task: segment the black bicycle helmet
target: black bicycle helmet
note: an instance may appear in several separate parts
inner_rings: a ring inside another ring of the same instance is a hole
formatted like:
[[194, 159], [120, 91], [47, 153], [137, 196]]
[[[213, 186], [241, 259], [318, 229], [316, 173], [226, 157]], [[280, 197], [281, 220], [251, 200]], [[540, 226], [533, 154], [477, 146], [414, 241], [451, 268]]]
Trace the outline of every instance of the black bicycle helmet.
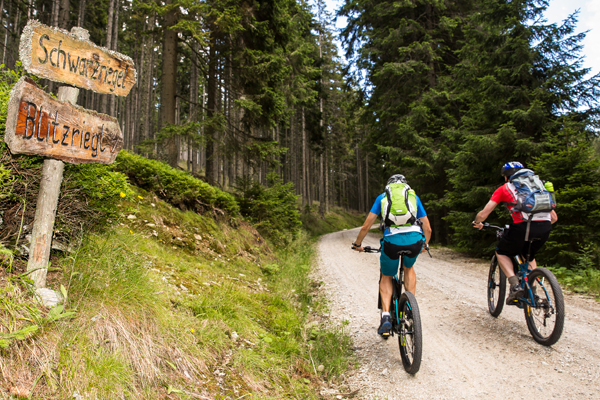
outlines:
[[523, 164], [517, 161], [511, 161], [513, 162], [508, 162], [503, 165], [501, 169], [501, 175], [509, 178], [516, 172], [521, 169], [525, 168]]
[[407, 183], [405, 176], [400, 174], [397, 174], [393, 175], [388, 179], [387, 184], [396, 183], [400, 182], [401, 183]]

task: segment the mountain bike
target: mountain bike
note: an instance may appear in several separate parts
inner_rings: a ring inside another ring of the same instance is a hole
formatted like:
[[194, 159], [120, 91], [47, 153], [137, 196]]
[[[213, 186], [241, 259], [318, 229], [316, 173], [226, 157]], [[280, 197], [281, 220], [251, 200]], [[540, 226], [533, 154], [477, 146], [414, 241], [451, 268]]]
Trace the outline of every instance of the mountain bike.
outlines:
[[[564, 325], [564, 300], [561, 288], [554, 274], [546, 268], [539, 267], [531, 270], [527, 261], [529, 257], [515, 256], [512, 260], [515, 273], [519, 278], [520, 285], [525, 290], [525, 295], [517, 299], [514, 304], [523, 310], [528, 328], [534, 340], [542, 345], [550, 346], [556, 343], [561, 336]], [[496, 255], [491, 258], [487, 289], [489, 313], [494, 317], [498, 317], [502, 311], [506, 292], [507, 280], [498, 263]], [[484, 229], [491, 228], [496, 230], [497, 240], [501, 238], [508, 226], [504, 228], [484, 223]], [[529, 246], [536, 239], [528, 240]]]
[[[404, 255], [412, 253], [408, 250], [403, 250], [398, 253], [400, 256], [400, 262], [398, 273], [392, 278], [393, 284], [393, 289], [392, 300], [390, 304], [390, 312], [392, 324], [392, 337], [395, 333], [398, 336], [399, 348], [404, 369], [410, 374], [414, 375], [419, 371], [421, 362], [422, 350], [422, 335], [420, 314], [417, 302], [413, 293], [406, 291], [403, 292], [403, 271]], [[377, 253], [381, 251], [381, 248], [375, 249], [367, 246], [362, 249], [367, 253]], [[381, 297], [379, 294], [378, 304], [378, 308], [382, 310]], [[386, 339], [390, 336], [383, 336]]]

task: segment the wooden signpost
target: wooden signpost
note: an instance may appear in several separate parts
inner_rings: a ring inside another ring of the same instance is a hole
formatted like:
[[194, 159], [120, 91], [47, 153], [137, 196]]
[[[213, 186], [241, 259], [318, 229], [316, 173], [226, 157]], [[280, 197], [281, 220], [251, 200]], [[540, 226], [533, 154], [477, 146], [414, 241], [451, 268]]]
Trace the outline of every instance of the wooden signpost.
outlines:
[[19, 49], [20, 58], [26, 71], [39, 77], [45, 78], [101, 93], [112, 94], [126, 96], [136, 82], [136, 73], [133, 61], [130, 57], [98, 46], [87, 40], [61, 29], [44, 25], [36, 20], [30, 20], [23, 31]]
[[[55, 304], [55, 299], [48, 299], [45, 285], [55, 218], [64, 166], [62, 160], [75, 164], [97, 162], [108, 164], [112, 163], [123, 146], [123, 136], [116, 118], [76, 106], [79, 90], [69, 86], [59, 87], [57, 100], [48, 95], [30, 79], [22, 78], [13, 88], [10, 95], [6, 127], [5, 140], [13, 153], [34, 154], [49, 157], [44, 161], [30, 247], [30, 255], [27, 269], [35, 283], [38, 293], [46, 304]], [[22, 33], [19, 53], [25, 69], [32, 74], [55, 81], [69, 84], [97, 92], [126, 96], [136, 82], [136, 72], [131, 58], [113, 51], [99, 47], [89, 41], [89, 31], [76, 26], [70, 32], [46, 26], [35, 20], [30, 20]]]
[[83, 163], [98, 162], [108, 164], [112, 163], [123, 146], [123, 139], [117, 119], [112, 117], [79, 107], [67, 102], [58, 101], [46, 93], [28, 78], [22, 78], [12, 89], [8, 107], [5, 140], [13, 153], [32, 154], [42, 155], [76, 164]]

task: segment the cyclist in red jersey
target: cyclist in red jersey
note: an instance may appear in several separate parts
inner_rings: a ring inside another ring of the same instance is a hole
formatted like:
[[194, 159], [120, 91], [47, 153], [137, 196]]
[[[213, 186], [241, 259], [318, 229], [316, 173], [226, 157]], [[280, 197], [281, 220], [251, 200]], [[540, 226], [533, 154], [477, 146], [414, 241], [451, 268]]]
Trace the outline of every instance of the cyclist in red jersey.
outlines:
[[532, 269], [536, 268], [535, 255], [549, 237], [552, 226], [557, 220], [557, 215], [555, 211], [535, 214], [531, 218], [529, 238], [538, 240], [533, 241], [530, 248], [525, 239], [527, 228], [527, 224], [530, 214], [513, 210], [516, 203], [516, 190], [514, 186], [509, 180], [514, 173], [525, 167], [519, 162], [514, 161], [504, 164], [500, 173], [505, 179], [505, 183], [495, 191], [486, 206], [478, 213], [473, 222], [474, 228], [483, 229], [483, 223], [498, 204], [505, 202], [513, 221], [509, 228], [500, 240], [496, 249], [497, 260], [502, 270], [508, 279], [510, 286], [510, 291], [506, 301], [508, 305], [515, 304], [515, 300], [522, 296], [523, 292], [515, 275], [511, 259], [515, 256], [529, 254], [528, 262]]

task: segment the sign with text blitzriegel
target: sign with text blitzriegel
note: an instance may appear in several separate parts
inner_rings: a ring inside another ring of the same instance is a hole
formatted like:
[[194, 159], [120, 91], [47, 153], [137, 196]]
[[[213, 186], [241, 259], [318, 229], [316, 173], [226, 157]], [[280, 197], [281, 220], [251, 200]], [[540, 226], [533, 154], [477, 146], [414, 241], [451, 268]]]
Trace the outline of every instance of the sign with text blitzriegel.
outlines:
[[89, 41], [78, 38], [73, 34], [61, 29], [47, 26], [36, 20], [30, 20], [23, 31], [19, 51], [20, 58], [26, 71], [40, 77], [95, 91], [93, 92], [126, 96], [136, 81], [136, 73], [133, 61], [130, 57], [98, 46]]
[[61, 102], [48, 95], [29, 78], [21, 78], [19, 82], [13, 87], [9, 101], [6, 125], [5, 140], [13, 153], [32, 154], [42, 155], [66, 161], [74, 164], [95, 162], [109, 164], [113, 162], [123, 145], [122, 134], [117, 119], [94, 111], [84, 109], [67, 102]]

